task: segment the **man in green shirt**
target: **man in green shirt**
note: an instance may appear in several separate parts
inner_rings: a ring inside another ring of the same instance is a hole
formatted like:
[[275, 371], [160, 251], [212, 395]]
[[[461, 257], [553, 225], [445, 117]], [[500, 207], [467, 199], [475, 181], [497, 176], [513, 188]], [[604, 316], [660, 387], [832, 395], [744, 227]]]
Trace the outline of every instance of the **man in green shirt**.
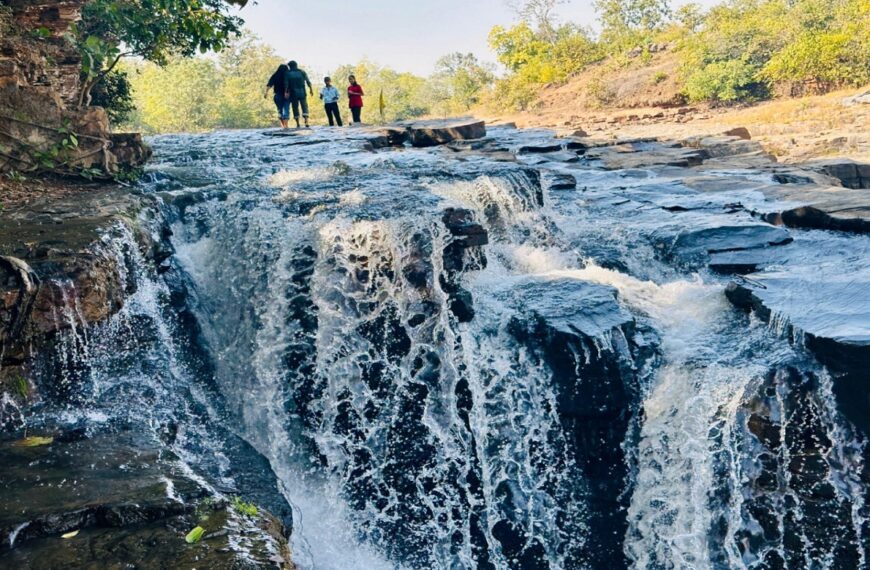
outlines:
[[296, 61], [291, 61], [288, 63], [289, 69], [287, 73], [287, 78], [289, 85], [290, 100], [292, 105], [293, 113], [297, 128], [300, 126], [299, 117], [299, 108], [301, 105], [305, 126], [309, 128], [309, 110], [306, 92], [306, 85], [309, 93], [313, 96], [313, 87], [305, 71], [300, 69]]

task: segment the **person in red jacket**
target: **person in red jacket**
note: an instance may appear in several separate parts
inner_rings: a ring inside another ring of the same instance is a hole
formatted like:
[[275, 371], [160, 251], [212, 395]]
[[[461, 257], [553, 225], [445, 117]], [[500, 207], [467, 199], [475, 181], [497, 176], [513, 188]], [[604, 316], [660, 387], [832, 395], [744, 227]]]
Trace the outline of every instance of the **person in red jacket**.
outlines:
[[363, 97], [365, 94], [362, 87], [358, 84], [354, 75], [350, 75], [349, 80], [350, 84], [347, 89], [350, 109], [352, 114], [354, 123], [361, 123], [361, 113], [363, 105]]

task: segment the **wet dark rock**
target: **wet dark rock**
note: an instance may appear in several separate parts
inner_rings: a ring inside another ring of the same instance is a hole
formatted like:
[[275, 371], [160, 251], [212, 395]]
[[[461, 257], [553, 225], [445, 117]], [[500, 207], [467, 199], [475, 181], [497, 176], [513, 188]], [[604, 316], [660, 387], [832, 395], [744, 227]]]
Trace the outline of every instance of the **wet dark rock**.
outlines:
[[544, 142], [529, 144], [524, 144], [517, 148], [517, 154], [531, 154], [552, 153], [556, 153], [563, 150], [563, 143], [556, 141], [552, 142]]
[[809, 184], [813, 183], [813, 179], [805, 175], [789, 172], [779, 172], [773, 175], [773, 180], [780, 184]]
[[846, 159], [828, 159], [806, 163], [804, 167], [820, 172], [839, 180], [844, 187], [854, 189], [870, 189], [870, 164], [862, 163]]
[[[736, 415], [741, 453], [758, 458], [743, 474], [740, 505], [742, 528], [737, 529], [735, 538], [747, 557], [754, 557], [771, 550], [782, 552], [788, 560], [776, 562], [781, 567], [802, 566], [805, 560], [827, 558], [835, 567], [848, 568], [858, 567], [863, 547], [853, 519], [853, 510], [859, 510], [841, 491], [843, 487], [859, 485], [862, 474], [853, 469], [842, 482], [836, 474], [840, 461], [860, 461], [856, 450], [847, 451], [843, 458], [832, 453], [835, 443], [830, 436], [825, 403], [820, 395], [820, 378], [813, 372], [784, 367], [771, 370], [760, 383], [750, 390]], [[727, 564], [722, 552], [713, 549], [713, 563]], [[788, 545], [784, 550], [778, 546], [784, 542]]]
[[656, 247], [666, 257], [691, 265], [700, 261], [706, 261], [709, 255], [715, 253], [757, 249], [789, 243], [792, 239], [786, 230], [767, 224], [746, 222], [739, 223], [690, 227], [685, 230], [670, 228], [658, 230], [656, 240]]
[[121, 224], [140, 239], [143, 249], [150, 249], [152, 241], [131, 218], [148, 202], [121, 189], [111, 188], [91, 191], [71, 198], [48, 200], [20, 208], [11, 208], [0, 212], [0, 254], [5, 260], [0, 266], [0, 341], [3, 360], [0, 366], [25, 360], [25, 347], [38, 346], [54, 333], [70, 326], [69, 320], [57, 316], [74, 309], [78, 318], [83, 324], [103, 321], [120, 309], [132, 284], [121, 279], [127, 268], [118, 266], [117, 257], [108, 245], [102, 241], [101, 235], [112, 231], [116, 224]]
[[455, 140], [478, 139], [486, 137], [486, 127], [484, 121], [470, 120], [439, 120], [416, 122], [409, 125], [409, 140], [413, 147], [426, 147], [444, 144]]
[[577, 181], [574, 175], [565, 173], [560, 173], [545, 171], [542, 177], [542, 182], [545, 188], [551, 191], [557, 191], [574, 190], [577, 186]]
[[870, 391], [866, 390], [867, 371], [870, 367], [870, 330], [867, 325], [870, 320], [870, 277], [866, 270], [843, 279], [825, 278], [817, 274], [786, 269], [753, 274], [751, 279], [738, 280], [731, 283], [726, 290], [726, 296], [736, 306], [756, 314], [765, 321], [776, 319], [781, 322], [786, 334], [802, 334], [805, 345], [835, 374], [834, 391], [841, 410], [854, 424], [866, 433], [870, 433]]
[[782, 256], [778, 250], [765, 248], [722, 252], [714, 253], [710, 255], [708, 266], [716, 272], [726, 274], [747, 274], [762, 270], [769, 266], [782, 261]]
[[474, 214], [470, 210], [450, 207], [443, 211], [442, 220], [454, 239], [448, 244], [443, 253], [443, 264], [446, 275], [441, 277], [441, 285], [449, 297], [449, 308], [459, 322], [468, 322], [474, 318], [473, 296], [459, 284], [462, 272], [472, 269], [482, 268], [487, 262], [481, 246], [488, 244], [488, 234], [485, 228], [474, 219]]
[[[0, 443], [0, 460], [4, 467], [0, 480], [5, 499], [0, 504], [0, 564], [48, 567], [95, 564], [110, 566], [117, 563], [139, 563], [146, 558], [150, 563], [178, 567], [204, 556], [215, 567], [280, 567], [269, 559], [279, 552], [288, 564], [289, 553], [281, 522], [262, 510], [254, 518], [232, 513], [229, 505], [186, 475], [177, 457], [138, 430], [99, 433], [92, 436], [69, 438], [57, 433], [51, 443], [30, 447], [8, 440]], [[196, 526], [204, 526], [207, 534], [202, 544], [187, 545], [183, 537]], [[232, 536], [235, 540], [245, 534], [250, 545], [247, 552], [227, 548]], [[64, 540], [59, 535], [78, 530], [77, 536]]]
[[828, 186], [783, 184], [785, 185], [765, 186], [759, 189], [771, 202], [756, 207], [755, 212], [763, 219], [771, 223], [799, 228], [812, 228], [865, 233], [870, 232], [870, 190]]
[[615, 290], [609, 287], [571, 279], [544, 280], [528, 279], [511, 291], [528, 320], [515, 319], [510, 326], [511, 333], [521, 342], [533, 350], [553, 370], [553, 381], [557, 391], [559, 416], [571, 439], [569, 444], [589, 491], [589, 517], [586, 522], [590, 533], [582, 555], [583, 562], [591, 567], [625, 566], [622, 542], [627, 526], [625, 513], [628, 481], [627, 463], [621, 444], [626, 439], [638, 402], [643, 362], [655, 356], [654, 349], [637, 330], [634, 318], [619, 305]]

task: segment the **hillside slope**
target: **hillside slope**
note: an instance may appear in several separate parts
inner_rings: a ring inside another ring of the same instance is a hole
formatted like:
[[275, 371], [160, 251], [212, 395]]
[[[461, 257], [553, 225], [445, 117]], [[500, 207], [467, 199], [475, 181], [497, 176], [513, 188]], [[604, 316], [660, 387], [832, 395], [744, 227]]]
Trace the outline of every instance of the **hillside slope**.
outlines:
[[544, 87], [529, 111], [489, 116], [490, 120], [514, 122], [523, 127], [548, 127], [567, 131], [582, 130], [597, 137], [651, 136], [680, 138], [697, 134], [717, 133], [737, 127], [744, 127], [772, 154], [784, 162], [796, 162], [814, 158], [839, 156], [870, 162], [870, 104], [858, 101], [857, 95], [867, 92], [870, 86], [797, 99], [785, 98], [748, 105], [717, 108], [706, 104], [689, 104], [681, 94], [678, 53], [670, 49], [664, 49], [647, 58], [637, 57], [628, 66], [618, 67], [607, 61], [590, 67], [562, 85]]

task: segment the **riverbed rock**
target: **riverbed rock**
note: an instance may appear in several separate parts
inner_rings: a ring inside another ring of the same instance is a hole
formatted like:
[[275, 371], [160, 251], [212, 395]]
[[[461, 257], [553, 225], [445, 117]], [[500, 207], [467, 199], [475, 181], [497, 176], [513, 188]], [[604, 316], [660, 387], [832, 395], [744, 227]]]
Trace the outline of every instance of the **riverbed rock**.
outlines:
[[38, 353], [58, 332], [103, 321], [119, 310], [134, 286], [125, 276], [129, 271], [119, 263], [119, 253], [103, 237], [121, 231], [137, 237], [139, 247], [150, 250], [153, 244], [148, 234], [139, 230], [133, 218], [147, 202], [123, 189], [98, 187], [74, 190], [68, 197], [38, 199], [28, 205], [12, 207], [0, 212], [0, 285], [0, 367], [25, 365], [31, 354]]
[[752, 210], [767, 222], [791, 227], [825, 229], [862, 233], [870, 233], [870, 189], [833, 186], [820, 186], [813, 184], [784, 184], [765, 186], [758, 189], [772, 202], [757, 206]]
[[643, 362], [656, 356], [649, 339], [638, 330], [632, 316], [620, 306], [615, 289], [575, 279], [529, 279], [517, 285], [513, 292], [525, 318], [511, 322], [511, 331], [519, 341], [530, 347], [553, 371], [553, 381], [557, 394], [559, 415], [565, 429], [572, 439], [569, 444], [589, 491], [589, 533], [583, 554], [584, 562], [592, 567], [619, 566], [625, 563], [621, 543], [627, 527], [625, 515], [628, 479], [627, 464], [621, 443], [625, 440], [638, 402]]
[[585, 153], [586, 159], [600, 161], [603, 168], [610, 170], [616, 170], [662, 166], [690, 167], [702, 164], [709, 156], [704, 149], [690, 149], [679, 147], [674, 147], [654, 141], [638, 141], [597, 147], [588, 149]]
[[483, 121], [468, 119], [466, 120], [438, 120], [415, 122], [408, 127], [410, 143], [415, 147], [425, 147], [441, 145], [457, 140], [479, 139], [486, 137], [486, 127]]
[[664, 256], [689, 265], [701, 261], [706, 261], [711, 254], [741, 250], [752, 250], [789, 243], [792, 239], [787, 230], [767, 224], [747, 222], [739, 222], [735, 220], [733, 223], [710, 221], [702, 221], [683, 230], [670, 227], [658, 230], [655, 237], [656, 247]]
[[[78, 431], [43, 434], [44, 440], [24, 440], [0, 442], [0, 461], [3, 465], [0, 482], [5, 499], [0, 504], [0, 564], [21, 567], [109, 567], [138, 564], [145, 560], [156, 567], [265, 568], [291, 568], [292, 564], [282, 523], [263, 510], [249, 507], [246, 514], [187, 475], [178, 458], [140, 430], [120, 430], [89, 435]], [[198, 525], [205, 530], [201, 542], [187, 544], [184, 536]], [[60, 535], [76, 532], [66, 540]]]
[[[826, 421], [825, 403], [818, 395], [823, 391], [821, 378], [813, 372], [786, 366], [770, 370], [759, 384], [752, 386], [737, 412], [735, 430], [741, 446], [754, 458], [752, 467], [744, 471], [740, 481], [740, 517], [720, 518], [713, 526], [724, 529], [731, 526], [737, 543], [745, 546], [746, 554], [770, 567], [801, 567], [807, 559], [820, 557], [823, 551], [836, 568], [859, 568], [863, 546], [860, 536], [860, 521], [857, 525], [853, 513], [861, 511], [862, 496], [848, 497], [847, 492], [854, 492], [864, 474], [860, 472], [858, 450], [845, 446], [842, 457], [834, 450], [843, 441], [834, 441]], [[841, 461], [857, 466], [842, 479], [837, 473]], [[712, 560], [728, 566], [727, 559], [714, 551]], [[784, 542], [788, 548], [778, 548]]]
[[867, 371], [870, 367], [870, 271], [864, 268], [843, 276], [824, 274], [808, 265], [802, 272], [790, 267], [753, 274], [751, 278], [733, 281], [726, 290], [726, 296], [735, 306], [753, 312], [765, 321], [775, 321], [784, 334], [801, 336], [806, 346], [835, 374], [834, 389], [841, 411], [865, 433], [870, 432], [870, 393], [867, 389]]
[[870, 164], [858, 162], [848, 159], [827, 159], [823, 160], [813, 161], [802, 165], [806, 168], [820, 172], [839, 180], [844, 187], [855, 189], [870, 189]]

